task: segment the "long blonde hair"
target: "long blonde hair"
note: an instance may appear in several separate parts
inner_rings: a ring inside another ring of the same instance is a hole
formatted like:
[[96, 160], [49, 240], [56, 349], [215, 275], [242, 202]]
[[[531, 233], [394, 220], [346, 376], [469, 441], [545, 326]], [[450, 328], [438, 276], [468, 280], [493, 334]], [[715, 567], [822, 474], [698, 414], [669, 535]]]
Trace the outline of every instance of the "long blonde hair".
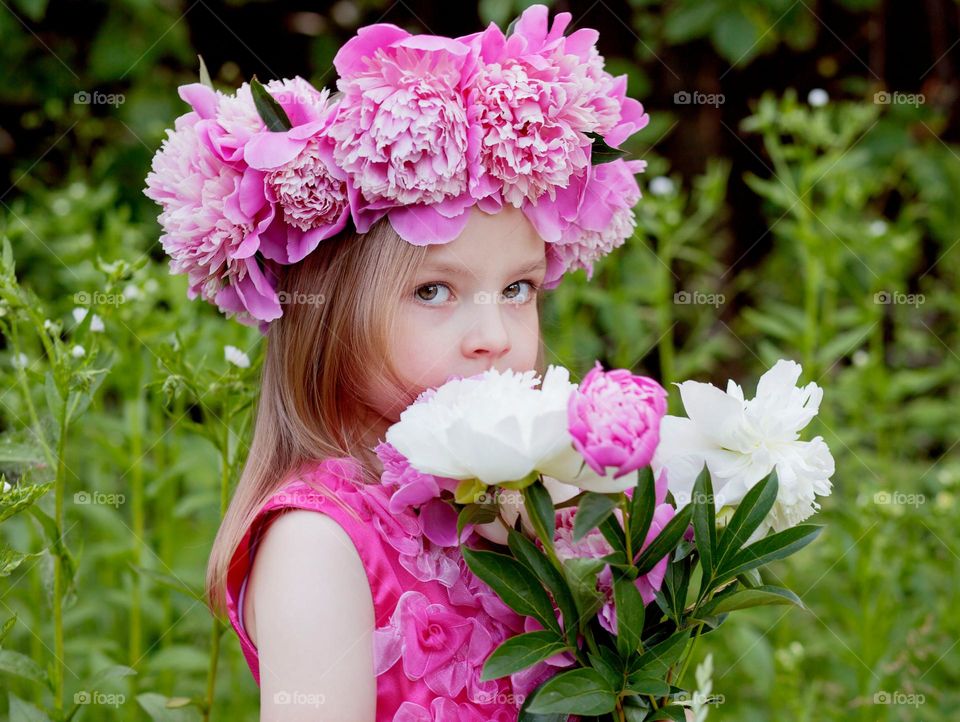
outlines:
[[[283, 267], [279, 285], [284, 314], [269, 326], [253, 435], [246, 462], [214, 541], [208, 563], [206, 578], [206, 602], [215, 616], [226, 617], [226, 580], [234, 552], [264, 503], [282, 486], [290, 474], [308, 462], [349, 455], [358, 461], [364, 482], [379, 483], [378, 462], [367, 437], [369, 419], [378, 415], [365, 400], [370, 378], [381, 374], [388, 388], [410, 396], [389, 355], [398, 304], [394, 303], [411, 284], [426, 255], [427, 246], [415, 246], [401, 239], [384, 218], [361, 235], [350, 228], [324, 241], [299, 263]], [[541, 335], [536, 368], [543, 375], [544, 349]]]

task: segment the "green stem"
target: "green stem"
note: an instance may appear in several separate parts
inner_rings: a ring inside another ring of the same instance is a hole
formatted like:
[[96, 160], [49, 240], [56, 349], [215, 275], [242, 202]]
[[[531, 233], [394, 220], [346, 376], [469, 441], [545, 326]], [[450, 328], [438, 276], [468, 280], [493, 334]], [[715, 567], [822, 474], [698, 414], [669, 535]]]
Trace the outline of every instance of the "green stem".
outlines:
[[54, 519], [57, 538], [54, 548], [54, 582], [53, 605], [54, 629], [54, 648], [53, 677], [54, 707], [57, 717], [62, 716], [63, 708], [64, 676], [64, 649], [62, 597], [64, 592], [63, 546], [65, 478], [66, 469], [65, 460], [65, 451], [67, 435], [67, 403], [64, 397], [58, 421], [60, 430], [58, 442], [55, 484], [55, 510]]
[[[132, 404], [130, 418], [131, 453], [133, 461], [131, 469], [131, 505], [133, 540], [132, 555], [134, 564], [139, 567], [142, 561], [144, 529], [144, 500], [142, 454], [142, 430], [143, 416], [142, 367], [138, 353], [136, 359], [137, 369], [135, 374], [136, 380], [137, 395]], [[140, 658], [141, 654], [142, 626], [141, 603], [141, 574], [135, 573], [132, 580], [129, 637], [129, 657], [131, 666], [135, 666]]]
[[697, 643], [700, 637], [700, 633], [704, 625], [701, 621], [697, 626], [696, 634], [688, 644], [685, 650], [683, 660], [680, 671], [676, 679], [677, 686], [681, 684], [694, 651]]

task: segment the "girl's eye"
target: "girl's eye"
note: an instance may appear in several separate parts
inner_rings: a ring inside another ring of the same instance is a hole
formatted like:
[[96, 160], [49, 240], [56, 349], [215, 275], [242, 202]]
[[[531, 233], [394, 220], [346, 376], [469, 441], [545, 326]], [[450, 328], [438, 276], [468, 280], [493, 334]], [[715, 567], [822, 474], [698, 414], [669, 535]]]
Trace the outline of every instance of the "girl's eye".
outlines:
[[[504, 296], [509, 302], [520, 304], [526, 303], [538, 290], [536, 285], [530, 281], [524, 280], [515, 282], [505, 289]], [[526, 284], [528, 290], [524, 296], [520, 290], [512, 290], [520, 288], [521, 284]]]
[[[415, 290], [415, 294], [418, 300], [422, 302], [426, 305], [440, 305], [449, 298], [449, 289], [445, 284], [439, 283], [431, 283], [421, 286]], [[447, 293], [445, 298], [437, 289], [446, 289]], [[439, 298], [439, 302], [436, 300]]]

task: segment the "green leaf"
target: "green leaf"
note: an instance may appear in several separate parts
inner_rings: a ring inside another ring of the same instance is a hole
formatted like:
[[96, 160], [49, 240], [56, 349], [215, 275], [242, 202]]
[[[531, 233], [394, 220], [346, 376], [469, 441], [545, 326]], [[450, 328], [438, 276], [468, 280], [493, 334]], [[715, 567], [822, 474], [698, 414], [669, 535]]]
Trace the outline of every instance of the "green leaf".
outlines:
[[578, 505], [574, 519], [573, 537], [576, 542], [582, 539], [586, 534], [610, 516], [617, 505], [615, 501], [608, 496], [593, 492], [587, 492]]
[[582, 715], [600, 715], [610, 712], [615, 708], [617, 696], [609, 687], [606, 681], [597, 671], [590, 668], [579, 668], [559, 674], [548, 680], [536, 690], [528, 710], [535, 713], [552, 713], [559, 712]]
[[670, 686], [662, 679], [637, 672], [629, 675], [626, 682], [625, 690], [636, 694], [651, 695], [659, 697], [665, 696], [670, 693]]
[[457, 538], [461, 540], [464, 527], [470, 524], [478, 525], [494, 521], [498, 516], [498, 507], [494, 504], [469, 504], [462, 508], [458, 515], [457, 522]]
[[739, 551], [743, 544], [764, 520], [777, 499], [779, 486], [776, 468], [774, 468], [769, 475], [752, 487], [746, 494], [728, 523], [719, 541], [717, 567], [721, 567], [729, 557]]
[[693, 509], [691, 504], [688, 504], [671, 519], [660, 533], [653, 541], [638, 557], [635, 564], [638, 570], [638, 574], [644, 574], [650, 571], [660, 560], [674, 549], [688, 528]]
[[575, 601], [578, 612], [578, 621], [582, 625], [595, 615], [603, 603], [603, 594], [597, 590], [597, 576], [606, 564], [602, 560], [586, 558], [571, 558], [563, 561], [564, 572]]
[[275, 132], [282, 132], [293, 128], [291, 121], [282, 107], [269, 93], [254, 75], [250, 83], [251, 92], [257, 112], [269, 130]]
[[626, 555], [626, 539], [623, 529], [615, 516], [610, 515], [600, 523], [599, 528], [605, 538], [613, 548], [618, 562], [626, 564], [630, 563]]
[[801, 524], [764, 538], [746, 547], [736, 554], [723, 569], [718, 570], [717, 582], [722, 581], [790, 555], [812, 542], [823, 530], [823, 525]]
[[635, 553], [642, 547], [650, 528], [654, 514], [656, 505], [655, 479], [651, 468], [647, 466], [640, 470], [637, 485], [634, 489], [629, 506], [629, 525], [631, 540], [631, 548]]
[[716, 535], [715, 500], [710, 472], [705, 463], [695, 482], [691, 502], [693, 509], [692, 516], [696, 543], [704, 573], [704, 580], [711, 578], [715, 568], [714, 563], [717, 544]]
[[591, 164], [594, 165], [611, 162], [626, 155], [626, 151], [611, 147], [605, 141], [602, 136], [596, 133], [590, 132], [585, 134], [594, 141], [591, 148]]
[[645, 612], [643, 600], [634, 581], [615, 571], [613, 583], [614, 599], [617, 617], [617, 649], [624, 658], [639, 649], [644, 623], [644, 616]]
[[29, 508], [41, 497], [53, 488], [53, 481], [42, 484], [32, 484], [28, 485], [18, 484], [5, 494], [0, 494], [0, 522]]
[[10, 722], [51, 722], [50, 718], [44, 711], [32, 704], [21, 699], [11, 692], [9, 695], [9, 718]]
[[555, 532], [555, 509], [552, 500], [542, 481], [538, 481], [528, 486], [523, 489], [523, 499], [529, 515], [531, 523], [543, 543], [552, 545]]
[[674, 722], [686, 722], [687, 718], [684, 706], [678, 705], [671, 705], [656, 710], [652, 716], [646, 718], [646, 722], [652, 722], [658, 720], [670, 720]]
[[663, 678], [669, 669], [681, 656], [685, 648], [690, 635], [688, 630], [682, 630], [675, 633], [663, 641], [649, 649], [637, 658], [631, 666], [630, 674], [642, 672], [646, 676], [658, 678]]
[[198, 54], [199, 66], [199, 79], [202, 84], [212, 89], [214, 88], [211, 78], [202, 56]]
[[568, 630], [576, 630], [579, 617], [575, 600], [565, 577], [536, 545], [520, 533], [513, 529], [508, 529], [508, 546], [518, 560], [530, 568], [537, 577], [551, 593], [561, 613], [563, 620], [563, 626]]
[[17, 676], [40, 684], [49, 685], [49, 678], [47, 672], [31, 658], [14, 650], [0, 649], [0, 672]]
[[531, 578], [526, 567], [511, 557], [500, 553], [463, 548], [462, 553], [468, 566], [474, 574], [491, 587], [505, 603], [521, 615], [535, 617], [546, 628], [562, 633], [554, 613], [552, 603], [540, 583]]
[[481, 681], [486, 681], [506, 676], [527, 668], [568, 648], [564, 641], [552, 630], [540, 630], [510, 637], [498, 647], [493, 652], [487, 659], [482, 670]]
[[803, 602], [795, 593], [787, 589], [770, 585], [765, 585], [758, 587], [739, 590], [720, 598], [707, 603], [697, 614], [706, 616], [723, 614], [736, 610], [758, 606], [771, 605], [794, 605], [805, 610]]
[[0, 542], [0, 577], [4, 577], [8, 576], [20, 566], [22, 562], [32, 557], [41, 556], [42, 553], [23, 553], [11, 548]]

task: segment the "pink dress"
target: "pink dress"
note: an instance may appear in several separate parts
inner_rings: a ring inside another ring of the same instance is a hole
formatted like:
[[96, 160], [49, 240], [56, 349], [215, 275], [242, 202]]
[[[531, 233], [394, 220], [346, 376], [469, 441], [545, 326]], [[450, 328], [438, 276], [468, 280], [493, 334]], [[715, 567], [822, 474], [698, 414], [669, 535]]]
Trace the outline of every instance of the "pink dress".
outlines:
[[[259, 539], [277, 511], [286, 508], [308, 509], [331, 516], [349, 535], [365, 568], [373, 599], [376, 625], [373, 637], [375, 673], [377, 677], [376, 722], [437, 722], [460, 719], [469, 722], [506, 722], [516, 720], [522, 696], [515, 694], [509, 678], [481, 682], [479, 677], [484, 659], [506, 638], [524, 630], [522, 620], [470, 572], [457, 548], [436, 546], [421, 533], [416, 512], [408, 508], [402, 514], [388, 511], [389, 493], [384, 486], [361, 483], [352, 456], [312, 462], [294, 475], [264, 504], [234, 553], [227, 582], [227, 607], [231, 623], [239, 638], [244, 656], [258, 685], [260, 681], [257, 649], [242, 627], [243, 593]], [[358, 515], [357, 519], [330, 498], [332, 494]]]

